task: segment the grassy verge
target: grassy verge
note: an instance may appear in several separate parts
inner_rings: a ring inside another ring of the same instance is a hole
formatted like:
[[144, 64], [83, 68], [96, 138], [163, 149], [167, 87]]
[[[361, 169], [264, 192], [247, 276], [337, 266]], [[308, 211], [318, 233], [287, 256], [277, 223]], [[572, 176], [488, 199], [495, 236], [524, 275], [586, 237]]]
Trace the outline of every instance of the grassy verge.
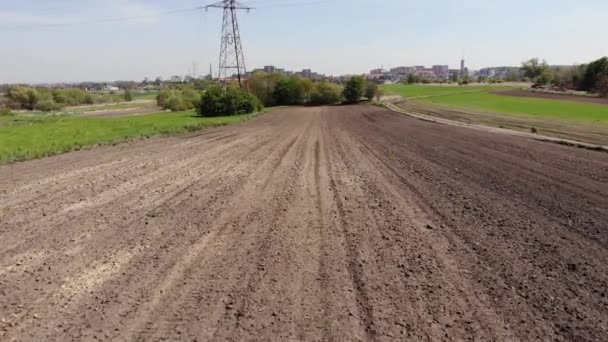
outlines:
[[392, 84], [390, 85], [384, 85], [381, 87], [386, 95], [398, 95], [407, 98], [427, 97], [434, 96], [440, 96], [463, 93], [476, 92], [486, 92], [501, 89], [510, 89], [509, 87], [484, 85], [475, 86], [443, 85], [414, 85]]
[[155, 100], [159, 93], [159, 91], [147, 91], [142, 93], [138, 92], [133, 92], [133, 99], [136, 100]]
[[98, 105], [90, 106], [70, 107], [66, 108], [63, 112], [71, 112], [78, 113], [96, 111], [105, 111], [118, 110], [138, 108], [144, 107], [156, 104], [152, 102], [150, 103], [122, 103], [114, 104]]
[[424, 98], [417, 101], [444, 107], [467, 109], [478, 111], [484, 111], [503, 114], [573, 121], [608, 124], [608, 106], [600, 104], [586, 103], [558, 100], [504, 96], [491, 94], [487, 92], [481, 92], [477, 93], [471, 93]]
[[491, 94], [491, 91], [510, 88], [498, 86], [440, 86], [418, 85], [387, 85], [383, 87], [387, 93], [402, 96], [416, 102], [434, 105], [448, 109], [459, 109], [534, 118], [545, 118], [549, 120], [565, 120], [574, 122], [608, 124], [608, 106], [600, 104], [586, 103], [562, 100], [507, 96]]
[[6, 116], [0, 117], [0, 164], [16, 161], [38, 158], [80, 149], [89, 146], [105, 144], [111, 144], [127, 140], [179, 133], [198, 130], [207, 127], [219, 126], [241, 122], [251, 118], [256, 114], [250, 115], [210, 118], [194, 117], [194, 111], [171, 113], [161, 113], [142, 116], [115, 118], [103, 118], [60, 116]]

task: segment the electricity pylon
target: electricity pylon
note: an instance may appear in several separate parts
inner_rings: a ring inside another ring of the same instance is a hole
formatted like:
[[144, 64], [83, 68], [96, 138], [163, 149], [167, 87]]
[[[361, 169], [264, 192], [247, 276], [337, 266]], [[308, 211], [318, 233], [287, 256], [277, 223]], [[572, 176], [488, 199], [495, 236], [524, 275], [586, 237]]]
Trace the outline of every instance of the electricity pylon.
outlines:
[[246, 67], [237, 17], [237, 10], [244, 10], [249, 11], [253, 9], [235, 0], [224, 0], [219, 2], [205, 6], [205, 10], [212, 8], [219, 8], [223, 9], [223, 20], [221, 42], [219, 63], [218, 80], [225, 86], [235, 74], [242, 89], [243, 83], [246, 76]]

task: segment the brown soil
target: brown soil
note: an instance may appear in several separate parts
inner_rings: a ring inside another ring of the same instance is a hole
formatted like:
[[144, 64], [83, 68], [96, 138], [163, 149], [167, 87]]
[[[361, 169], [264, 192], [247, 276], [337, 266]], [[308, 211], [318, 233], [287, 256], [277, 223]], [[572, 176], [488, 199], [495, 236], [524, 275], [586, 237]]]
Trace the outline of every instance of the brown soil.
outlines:
[[589, 103], [604, 104], [608, 105], [608, 98], [604, 98], [588, 96], [584, 96], [572, 94], [564, 94], [545, 92], [535, 92], [527, 90], [509, 90], [507, 91], [498, 91], [492, 92], [493, 94], [507, 96], [540, 98], [562, 100], [567, 101], [584, 102]]
[[464, 123], [505, 128], [525, 132], [532, 132], [534, 128], [539, 135], [574, 140], [594, 144], [608, 146], [608, 125], [558, 120], [549, 120], [541, 118], [513, 116], [502, 114], [483, 112], [479, 112], [461, 109], [451, 109], [402, 100], [394, 103], [400, 108], [418, 113], [442, 118]]
[[197, 341], [288, 340], [384, 341], [423, 340], [518, 340], [595, 341], [608, 340], [608, 154], [417, 120], [373, 106], [282, 109], [245, 124], [208, 130], [198, 134], [128, 143], [0, 167], [0, 341], [148, 341], [171, 340]]

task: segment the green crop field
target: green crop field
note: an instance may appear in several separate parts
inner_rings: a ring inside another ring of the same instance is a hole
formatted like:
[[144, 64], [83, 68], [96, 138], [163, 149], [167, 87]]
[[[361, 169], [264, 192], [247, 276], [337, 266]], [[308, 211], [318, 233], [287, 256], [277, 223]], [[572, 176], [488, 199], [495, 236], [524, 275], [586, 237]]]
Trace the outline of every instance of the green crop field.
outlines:
[[101, 118], [66, 116], [0, 116], [0, 164], [10, 162], [30, 159], [57, 154], [93, 145], [110, 144], [126, 140], [198, 130], [207, 127], [218, 126], [241, 122], [254, 116], [247, 115], [211, 118], [202, 118], [194, 116], [194, 111], [172, 113], [162, 113], [139, 116], [115, 118]]
[[518, 97], [496, 95], [485, 92], [473, 93], [443, 96], [420, 99], [419, 101], [436, 105], [480, 111], [487, 111], [496, 113], [537, 117], [553, 119], [570, 120], [603, 123], [608, 125], [608, 106], [600, 104], [586, 103], [547, 99], [542, 99]]
[[[450, 87], [415, 85], [390, 85], [386, 87], [388, 93], [398, 94], [405, 97], [429, 96], [414, 99], [414, 101], [444, 107], [512, 115], [576, 121], [608, 124], [608, 106], [600, 104], [586, 103], [571, 101], [496, 95], [491, 93], [491, 91], [505, 88], [486, 86], [477, 86], [469, 88], [465, 86], [457, 87]], [[456, 91], [449, 92], [450, 88], [460, 89]], [[467, 89], [474, 92], [463, 92]]]
[[384, 85], [381, 87], [386, 95], [399, 95], [406, 98], [426, 97], [433, 96], [439, 96], [463, 93], [489, 91], [501, 89], [512, 89], [512, 87], [482, 85], [478, 86], [439, 85], [412, 85], [393, 84], [389, 85]]
[[138, 100], [155, 100], [159, 93], [158, 91], [147, 91], [145, 92], [133, 92], [133, 99]]

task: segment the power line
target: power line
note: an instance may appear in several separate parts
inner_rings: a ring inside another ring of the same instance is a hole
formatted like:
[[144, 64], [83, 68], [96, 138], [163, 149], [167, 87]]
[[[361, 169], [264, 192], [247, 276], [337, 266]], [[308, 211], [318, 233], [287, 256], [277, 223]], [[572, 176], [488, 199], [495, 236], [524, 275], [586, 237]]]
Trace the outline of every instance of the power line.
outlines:
[[[210, 7], [204, 6], [202, 7], [187, 8], [162, 11], [153, 14], [134, 16], [95, 19], [83, 21], [60, 23], [37, 24], [0, 27], [0, 31], [13, 31], [43, 28], [53, 28], [77, 26], [121, 22], [126, 22], [144, 19], [154, 18], [163, 15], [171, 15], [192, 12], [196, 12]], [[257, 0], [252, 2], [258, 8], [290, 7], [297, 6], [315, 5], [332, 2], [329, 0], [322, 0], [302, 1], [288, 2], [284, 0]], [[54, 12], [66, 9], [61, 7], [50, 7], [32, 11], [33, 13]], [[254, 9], [249, 6], [249, 10]]]
[[157, 12], [153, 14], [134, 16], [107, 18], [97, 19], [66, 23], [54, 23], [30, 25], [21, 25], [10, 27], [0, 27], [0, 30], [4, 30], [8, 31], [41, 28], [46, 28], [65, 27], [108, 23], [123, 22], [145, 19], [154, 18], [161, 15], [170, 15], [177, 14], [200, 11], [203, 7], [192, 8], [176, 9]]
[[255, 2], [256, 8], [265, 8], [288, 7], [305, 6], [310, 5], [317, 5], [321, 4], [328, 3], [331, 1], [329, 0], [303, 1], [291, 2], [293, 3], [283, 1], [279, 2], [275, 2], [271, 0], [271, 2], [264, 2], [258, 5]]
[[240, 87], [243, 88], [243, 80], [246, 75], [246, 67], [237, 15], [237, 11], [242, 10], [249, 11], [253, 9], [235, 0], [223, 0], [223, 1], [204, 6], [205, 10], [212, 8], [216, 8], [223, 9], [223, 17], [218, 76], [218, 80], [226, 86], [233, 75], [233, 70], [235, 71]]

